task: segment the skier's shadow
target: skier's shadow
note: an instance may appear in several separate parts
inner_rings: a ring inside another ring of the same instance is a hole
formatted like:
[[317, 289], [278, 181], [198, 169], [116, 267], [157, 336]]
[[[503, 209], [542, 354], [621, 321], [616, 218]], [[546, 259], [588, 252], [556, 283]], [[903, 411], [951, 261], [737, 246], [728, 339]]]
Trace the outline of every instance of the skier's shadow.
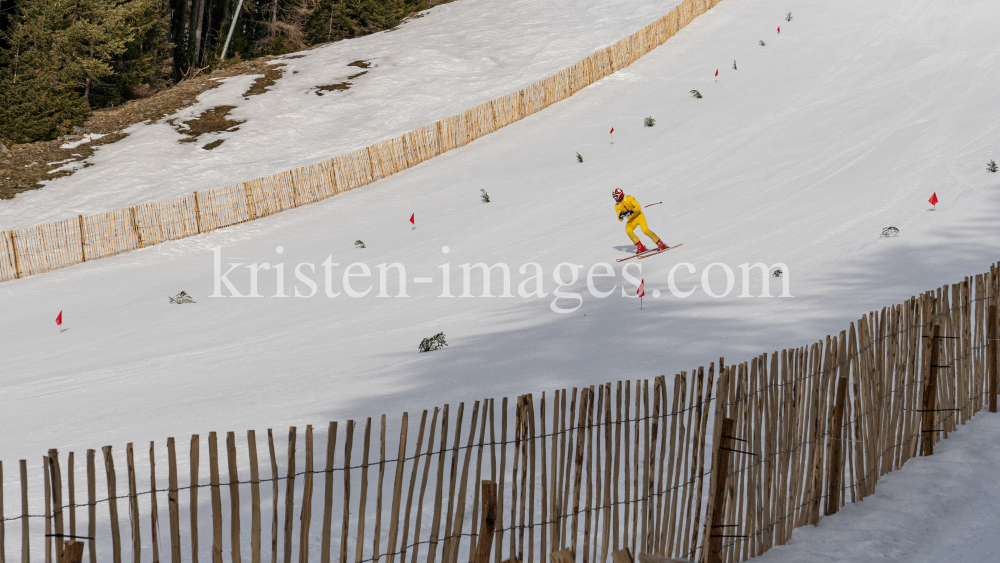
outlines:
[[626, 246], [617, 246], [613, 247], [615, 250], [632, 252], [636, 249], [636, 245], [628, 245]]

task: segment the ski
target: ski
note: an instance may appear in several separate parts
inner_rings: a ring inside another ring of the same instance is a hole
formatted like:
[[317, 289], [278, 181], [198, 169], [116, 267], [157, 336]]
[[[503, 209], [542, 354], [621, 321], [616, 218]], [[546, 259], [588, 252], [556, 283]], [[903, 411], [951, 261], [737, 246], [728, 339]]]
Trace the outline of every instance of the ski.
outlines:
[[639, 259], [644, 258], [671, 250], [678, 247], [684, 243], [681, 243], [663, 250], [655, 250], [639, 255]]
[[618, 259], [615, 261], [620, 262], [634, 258], [641, 257], [655, 251], [651, 250], [647, 250], [646, 252], [634, 254], [624, 258]]
[[620, 262], [634, 258], [644, 258], [653, 255], [658, 254], [677, 247], [682, 245], [683, 243], [668, 248], [663, 250], [656, 249], [648, 250], [645, 252], [634, 254], [630, 256], [615, 260], [618, 262]]

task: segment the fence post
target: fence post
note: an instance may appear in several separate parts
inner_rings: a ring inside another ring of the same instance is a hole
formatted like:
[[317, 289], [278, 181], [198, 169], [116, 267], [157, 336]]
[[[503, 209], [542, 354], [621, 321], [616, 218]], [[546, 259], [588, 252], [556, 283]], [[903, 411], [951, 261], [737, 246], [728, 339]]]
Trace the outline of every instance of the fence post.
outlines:
[[497, 482], [485, 480], [481, 482], [481, 519], [477, 544], [476, 559], [471, 563], [488, 563], [491, 551], [495, 528], [497, 493]]
[[27, 461], [23, 459], [19, 461], [21, 482], [22, 530], [22, 561], [26, 563], [30, 560], [30, 542], [28, 510], [28, 484]]
[[[371, 153], [371, 146], [365, 148], [369, 163], [369, 183], [373, 182], [375, 181], [374, 162]], [[380, 163], [380, 176], [382, 175], [381, 162]]]
[[722, 425], [720, 438], [715, 457], [718, 462], [712, 469], [713, 473], [717, 473], [715, 480], [714, 499], [712, 517], [709, 523], [711, 529], [708, 556], [708, 563], [723, 563], [725, 551], [723, 543], [725, 527], [726, 504], [726, 481], [728, 477], [730, 452], [733, 448], [733, 434], [735, 430], [735, 421], [730, 418], [725, 418]]
[[105, 461], [108, 486], [109, 509], [111, 524], [112, 542], [113, 552], [112, 559], [113, 563], [121, 563], [122, 559], [120, 536], [120, 525], [118, 517], [116, 477], [112, 453], [112, 446], [104, 446], [102, 449]]
[[243, 185], [244, 192], [248, 217], [248, 220], [255, 220], [258, 218], [256, 212], [256, 206], [254, 205], [253, 198], [251, 194], [249, 186], [249, 182], [245, 182]]
[[704, 563], [709, 559], [709, 545], [711, 541], [715, 495], [718, 488], [717, 483], [719, 476], [719, 449], [728, 398], [729, 370], [725, 367], [724, 358], [720, 357], [718, 386], [716, 396], [716, 407], [713, 420], [712, 441], [713, 447], [710, 462], [710, 474], [704, 526], [701, 543], [702, 547], [700, 554], [697, 560]]
[[838, 379], [833, 417], [830, 431], [832, 443], [832, 449], [830, 463], [831, 471], [829, 479], [828, 499], [825, 514], [831, 515], [837, 512], [841, 504], [841, 493], [843, 477], [843, 420], [847, 393], [848, 379], [843, 373]]
[[89, 563], [97, 563], [96, 554], [96, 467], [95, 459], [96, 451], [92, 449], [87, 449], [87, 470], [88, 492], [88, 541]]
[[926, 374], [927, 378], [924, 384], [922, 403], [921, 448], [923, 456], [933, 455], [934, 437], [934, 423], [937, 400], [937, 373], [940, 347], [938, 341], [940, 337], [940, 324], [935, 324], [932, 333], [926, 336], [925, 353], [929, 351], [929, 362]]
[[179, 524], [179, 498], [178, 485], [177, 462], [175, 440], [173, 437], [168, 437], [167, 441], [168, 457], [168, 509], [170, 530], [171, 560], [172, 563], [181, 563], [181, 544]]
[[15, 278], [22, 278], [17, 250], [16, 243], [13, 231], [8, 231], [8, 236], [10, 241], [11, 247], [11, 253], [13, 260], [13, 264], [15, 271]]
[[79, 223], [80, 237], [80, 241], [82, 257], [82, 261], [85, 262], [87, 261], [86, 255], [85, 242], [85, 228], [82, 214], [78, 216]]
[[62, 512], [62, 482], [61, 471], [58, 459], [58, 451], [50, 448], [48, 457], [52, 495], [53, 518], [55, 538], [54, 542], [55, 546], [55, 555], [57, 561], [62, 561], [63, 555], [64, 520]]
[[82, 542], [71, 540], [66, 540], [64, 545], [63, 554], [63, 558], [61, 559], [61, 563], [82, 563], [84, 543]]
[[998, 378], [997, 351], [997, 342], [998, 338], [997, 329], [997, 305], [990, 305], [988, 310], [987, 319], [988, 324], [987, 333], [987, 361], [989, 381], [989, 409], [991, 413], [997, 413]]
[[194, 191], [194, 195], [196, 216], [196, 225], [197, 233], [200, 234], [202, 233], [200, 206], [198, 191]]
[[140, 230], [138, 224], [136, 213], [136, 206], [134, 206], [129, 208], [130, 216], [133, 228], [136, 235], [138, 244], [140, 248], [145, 248], [145, 244]]

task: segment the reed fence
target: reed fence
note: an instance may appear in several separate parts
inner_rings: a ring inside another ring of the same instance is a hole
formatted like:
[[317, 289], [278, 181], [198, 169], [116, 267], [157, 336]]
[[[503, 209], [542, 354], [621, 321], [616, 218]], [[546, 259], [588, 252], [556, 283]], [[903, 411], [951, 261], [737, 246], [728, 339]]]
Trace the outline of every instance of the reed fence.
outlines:
[[169, 200], [142, 204], [124, 209], [15, 230], [0, 232], [0, 282], [6, 281], [111, 256], [261, 218], [285, 210], [307, 204], [380, 180], [511, 124], [568, 97], [596, 81], [627, 66], [666, 41], [695, 18], [715, 6], [721, 0], [685, 0], [666, 15], [637, 32], [551, 76], [433, 124], [314, 165]]
[[[795, 527], [808, 525], [872, 494], [880, 477], [917, 456], [933, 454], [935, 445], [982, 409], [997, 410], [1000, 265], [989, 271], [865, 315], [838, 334], [806, 346], [762, 355], [732, 366], [720, 361], [666, 378], [617, 382], [501, 400], [498, 413], [494, 399], [425, 410], [412, 422], [407, 412], [392, 429], [386, 417], [329, 424], [324, 433], [306, 426], [302, 452], [297, 428], [291, 427], [282, 451], [271, 429], [260, 439], [252, 429], [244, 439], [233, 432], [191, 436], [186, 459], [174, 438], [166, 439], [166, 487], [162, 479], [163, 445], [150, 442], [148, 453], [125, 446], [125, 475], [120, 475], [122, 457], [109, 446], [85, 452], [86, 502], [78, 491], [75, 453], [69, 452], [65, 466], [54, 448], [42, 457], [43, 514], [31, 513], [27, 461], [20, 460], [20, 516], [4, 517], [2, 462], [0, 466], [0, 561], [7, 561], [7, 522], [20, 520], [21, 562], [27, 563], [43, 543], [45, 563], [82, 561], [85, 539], [89, 562], [130, 560], [213, 561], [278, 563], [471, 562], [605, 563], [660, 562], [676, 557], [711, 563], [743, 561], [789, 541]], [[207, 445], [207, 477], [201, 449]]]

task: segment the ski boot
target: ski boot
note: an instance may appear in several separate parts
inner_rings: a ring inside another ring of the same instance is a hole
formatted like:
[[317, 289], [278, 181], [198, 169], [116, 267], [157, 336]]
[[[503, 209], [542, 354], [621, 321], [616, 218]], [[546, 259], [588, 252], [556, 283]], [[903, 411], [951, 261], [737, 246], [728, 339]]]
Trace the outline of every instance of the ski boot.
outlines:
[[661, 239], [656, 242], [656, 243], [658, 250], [662, 250], [660, 251], [666, 250], [669, 248]]
[[647, 250], [644, 246], [641, 241], [640, 241], [636, 243], [637, 249], [635, 254], [639, 254], [647, 252]]

